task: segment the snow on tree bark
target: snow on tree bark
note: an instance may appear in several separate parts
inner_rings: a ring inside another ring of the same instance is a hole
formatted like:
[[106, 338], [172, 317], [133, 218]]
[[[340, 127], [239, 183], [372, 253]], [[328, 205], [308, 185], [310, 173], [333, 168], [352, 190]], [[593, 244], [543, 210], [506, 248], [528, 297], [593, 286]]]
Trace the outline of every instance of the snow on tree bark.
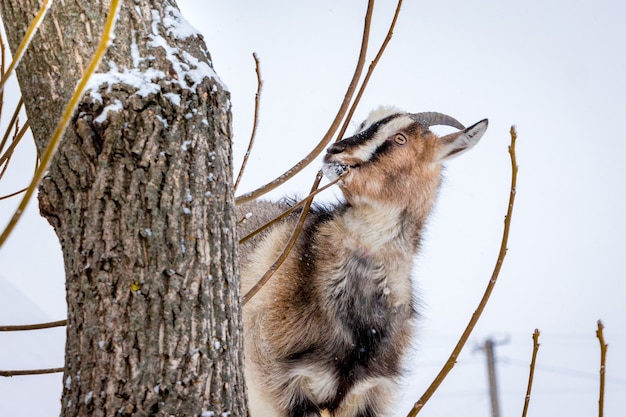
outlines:
[[[236, 257], [235, 215], [232, 191], [230, 96], [214, 71], [202, 37], [187, 25], [173, 2], [143, 1], [123, 2], [116, 27], [115, 38], [81, 102], [39, 191], [40, 210], [54, 228], [60, 240], [65, 262], [68, 318], [63, 397], [61, 402], [62, 416], [245, 415], [239, 284]], [[68, 1], [55, 2], [17, 71], [36, 145], [41, 152], [99, 39], [109, 3]], [[15, 48], [39, 5], [37, 0], [0, 0], [0, 5], [10, 45]]]

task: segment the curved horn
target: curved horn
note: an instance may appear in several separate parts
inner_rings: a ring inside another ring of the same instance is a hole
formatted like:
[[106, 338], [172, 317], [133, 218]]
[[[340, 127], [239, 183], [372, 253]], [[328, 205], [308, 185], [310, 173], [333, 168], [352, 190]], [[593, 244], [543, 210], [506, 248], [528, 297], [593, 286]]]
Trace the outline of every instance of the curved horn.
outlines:
[[419, 113], [409, 114], [415, 121], [427, 127], [435, 125], [442, 125], [451, 126], [457, 128], [461, 130], [465, 129], [465, 126], [459, 122], [459, 121], [448, 115], [436, 112], [423, 112]]

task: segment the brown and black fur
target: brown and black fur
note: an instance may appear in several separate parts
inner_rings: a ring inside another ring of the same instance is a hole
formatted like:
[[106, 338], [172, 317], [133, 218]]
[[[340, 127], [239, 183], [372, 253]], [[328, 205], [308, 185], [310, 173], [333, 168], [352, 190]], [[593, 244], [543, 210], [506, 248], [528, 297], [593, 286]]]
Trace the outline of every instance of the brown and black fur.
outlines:
[[[324, 170], [328, 177], [344, 174], [339, 184], [347, 201], [333, 206], [314, 208], [308, 217], [303, 231], [289, 257], [263, 289], [244, 307], [246, 373], [252, 417], [317, 417], [323, 411], [338, 417], [369, 417], [385, 415], [389, 412], [404, 357], [411, 342], [416, 314], [411, 276], [414, 257], [418, 250], [422, 230], [435, 199], [440, 183], [441, 161], [474, 145], [486, 128], [486, 121], [442, 138], [433, 134], [419, 117], [431, 118], [432, 113], [413, 115], [393, 110], [372, 116], [357, 134], [330, 147], [326, 156]], [[260, 278], [281, 253], [297, 221], [296, 213], [250, 242], [241, 246], [240, 259], [244, 293]], [[240, 237], [289, 208], [287, 202], [253, 202], [238, 208], [241, 218], [248, 217], [239, 230]]]

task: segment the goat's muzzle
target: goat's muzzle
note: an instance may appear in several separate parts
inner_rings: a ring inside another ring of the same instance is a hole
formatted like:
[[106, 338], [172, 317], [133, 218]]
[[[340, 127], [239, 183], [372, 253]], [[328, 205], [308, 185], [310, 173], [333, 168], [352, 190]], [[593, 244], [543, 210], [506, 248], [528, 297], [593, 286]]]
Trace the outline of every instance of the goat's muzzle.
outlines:
[[346, 145], [344, 142], [340, 141], [335, 143], [331, 145], [327, 148], [327, 153], [330, 154], [337, 154], [341, 153], [346, 149]]

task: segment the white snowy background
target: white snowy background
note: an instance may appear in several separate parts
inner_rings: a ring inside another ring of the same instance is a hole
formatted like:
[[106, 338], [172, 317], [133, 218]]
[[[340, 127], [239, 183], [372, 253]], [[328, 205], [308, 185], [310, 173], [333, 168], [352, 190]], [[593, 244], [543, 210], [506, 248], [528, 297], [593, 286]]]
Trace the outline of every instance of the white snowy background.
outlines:
[[[509, 127], [514, 123], [518, 129], [519, 183], [508, 254], [490, 303], [455, 368], [420, 416], [490, 416], [485, 354], [477, 348], [489, 338], [495, 339], [502, 417], [521, 416], [535, 327], [542, 332], [529, 415], [597, 416], [598, 401], [599, 343], [595, 336], [596, 320], [603, 319], [608, 347], [605, 415], [620, 416], [626, 406], [626, 302], [623, 261], [626, 239], [624, 169], [626, 98], [626, 3], [619, 0], [532, 0], [521, 2], [443, 0], [439, 1], [406, 1], [393, 38], [356, 113], [355, 124], [380, 104], [393, 104], [412, 112], [437, 111], [448, 113], [468, 125], [488, 116], [491, 127], [474, 150], [449, 162], [437, 207], [430, 221], [414, 275], [422, 297], [421, 326], [403, 398], [398, 403], [396, 416], [405, 416], [444, 363], [478, 303], [493, 269], [500, 241], [510, 182]], [[313, 147], [325, 133], [345, 93], [357, 59], [366, 1], [319, 1], [315, 2], [180, 0], [182, 13], [204, 36], [218, 74], [231, 91], [234, 119], [236, 167], [240, 162], [251, 130], [256, 80], [252, 52], [259, 53], [264, 81], [257, 145], [239, 193], [251, 190], [287, 170]], [[38, 215], [34, 201], [8, 242], [0, 251], [0, 325], [65, 319], [64, 276], [60, 248], [51, 228]], [[62, 375], [0, 378], [0, 416], [58, 416]], [[63, 366], [64, 329], [0, 334], [0, 370]], [[24, 143], [0, 186], [0, 196], [23, 186], [34, 165], [32, 146]], [[376, 3], [368, 64], [386, 33], [396, 2], [380, 1]], [[273, 195], [306, 193], [319, 166], [319, 162]], [[0, 228], [5, 225], [18, 200], [0, 201]]]

